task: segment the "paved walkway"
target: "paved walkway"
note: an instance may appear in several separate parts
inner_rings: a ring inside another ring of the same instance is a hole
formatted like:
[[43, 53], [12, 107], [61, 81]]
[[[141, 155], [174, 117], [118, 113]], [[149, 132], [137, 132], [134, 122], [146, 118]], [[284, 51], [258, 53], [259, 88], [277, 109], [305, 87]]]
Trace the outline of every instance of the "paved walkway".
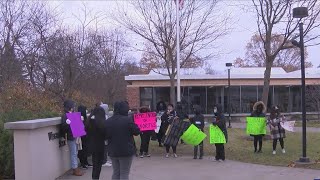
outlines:
[[[136, 158], [134, 160], [130, 176], [130, 180], [180, 180], [178, 179], [187, 180], [313, 180], [317, 177], [320, 177], [320, 170], [316, 170], [270, 166], [251, 164], [227, 160], [223, 163], [219, 162], [213, 162], [206, 158], [202, 160], [195, 160], [190, 157], [169, 158], [167, 159], [163, 157], [153, 157], [144, 159]], [[92, 168], [85, 171], [85, 175], [81, 177], [75, 177], [68, 174], [58, 179], [63, 180], [90, 180]], [[112, 167], [103, 167], [100, 178], [102, 180], [111, 180]]]

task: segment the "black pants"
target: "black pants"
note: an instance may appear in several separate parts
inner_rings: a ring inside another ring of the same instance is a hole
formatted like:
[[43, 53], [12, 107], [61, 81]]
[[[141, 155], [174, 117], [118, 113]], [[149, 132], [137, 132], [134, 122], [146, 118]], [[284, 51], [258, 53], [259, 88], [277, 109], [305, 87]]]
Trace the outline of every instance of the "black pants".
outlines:
[[225, 160], [225, 155], [224, 144], [222, 144], [218, 143], [220, 144], [215, 144], [216, 148], [216, 154], [215, 159], [218, 160]]
[[104, 150], [103, 164], [105, 164], [107, 162], [108, 158], [108, 149], [106, 144]]
[[[276, 148], [278, 139], [274, 139], [273, 142], [273, 149], [275, 152]], [[283, 138], [279, 138], [279, 141], [282, 149], [284, 149], [284, 142]]]
[[259, 150], [258, 151], [261, 152], [262, 148], [262, 141], [263, 135], [253, 135], [254, 139], [254, 152], [258, 152], [257, 151], [257, 145], [259, 141]]
[[104, 156], [104, 151], [100, 151], [102, 152], [93, 152], [92, 155], [93, 168], [92, 171], [92, 179], [99, 179], [102, 165]]
[[157, 135], [157, 139], [160, 146], [162, 143], [163, 133], [159, 131], [156, 135]]
[[142, 133], [140, 136], [141, 140], [140, 153], [140, 154], [144, 153], [148, 153], [150, 140], [151, 136], [151, 133], [147, 132], [146, 133]]
[[86, 165], [88, 165], [88, 161], [87, 158], [89, 153], [88, 152], [88, 146], [87, 142], [85, 138], [81, 138], [82, 142], [82, 150], [79, 150], [78, 153], [78, 157], [80, 161], [81, 166]]
[[176, 146], [171, 146], [167, 145], [165, 146], [166, 148], [166, 153], [169, 153], [170, 149], [170, 147], [172, 147], [173, 153], [176, 154]]
[[203, 157], [204, 152], [203, 151], [203, 140], [198, 146], [194, 146], [194, 157], [197, 157], [198, 152], [198, 148], [200, 152], [200, 157]]

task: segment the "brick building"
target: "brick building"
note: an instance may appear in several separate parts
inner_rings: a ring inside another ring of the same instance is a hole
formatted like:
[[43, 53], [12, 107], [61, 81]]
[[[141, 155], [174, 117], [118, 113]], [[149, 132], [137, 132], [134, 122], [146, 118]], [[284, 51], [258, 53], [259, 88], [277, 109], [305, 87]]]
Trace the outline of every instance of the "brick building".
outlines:
[[[210, 114], [213, 112], [213, 106], [218, 103], [224, 107], [225, 113], [227, 109], [227, 97], [228, 79], [227, 70], [217, 71], [213, 74], [208, 74], [202, 69], [181, 69], [181, 101], [185, 106], [190, 114], [192, 111], [192, 105], [197, 104], [203, 107], [203, 113]], [[131, 108], [137, 108], [141, 106], [148, 106], [155, 111], [157, 102], [162, 101], [169, 103], [170, 95], [170, 86], [169, 77], [162, 74], [166, 74], [166, 70], [162, 69], [157, 72], [151, 70], [149, 74], [133, 75], [126, 76], [125, 79], [128, 83], [127, 88], [127, 98]], [[247, 113], [251, 112], [253, 103], [261, 99], [263, 85], [264, 67], [250, 67], [246, 68], [232, 68], [230, 75], [230, 109], [232, 114], [243, 113]], [[288, 73], [281, 68], [276, 67], [272, 69], [270, 83], [269, 97], [268, 106], [278, 105], [283, 112], [301, 112], [301, 71], [296, 71]], [[307, 91], [311, 87], [320, 88], [320, 68], [306, 68], [306, 79]], [[312, 112], [319, 111], [319, 102], [317, 106], [312, 101], [307, 101], [307, 111]], [[310, 95], [306, 94], [307, 98]]]

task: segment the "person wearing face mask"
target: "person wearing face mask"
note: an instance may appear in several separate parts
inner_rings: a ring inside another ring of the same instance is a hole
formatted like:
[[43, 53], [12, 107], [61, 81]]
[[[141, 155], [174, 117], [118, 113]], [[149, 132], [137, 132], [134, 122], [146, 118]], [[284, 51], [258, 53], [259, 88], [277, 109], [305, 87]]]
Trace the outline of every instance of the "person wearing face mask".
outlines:
[[[220, 104], [216, 104], [214, 108], [214, 118], [212, 124], [219, 127], [224, 134], [227, 143], [228, 139], [226, 124], [225, 117], [223, 114], [222, 110], [222, 106]], [[225, 153], [224, 144], [222, 143], [215, 143], [216, 151], [216, 155], [214, 159], [212, 160], [216, 161], [223, 162], [225, 161]]]
[[[199, 105], [195, 105], [194, 107], [194, 111], [195, 115], [194, 117], [190, 118], [190, 122], [193, 124], [203, 132], [204, 132], [204, 117], [201, 113], [201, 107]], [[203, 159], [204, 152], [203, 151], [203, 140], [199, 145], [194, 147], [194, 159], [196, 159], [198, 158], [197, 153], [198, 155], [198, 148], [200, 152], [200, 154], [199, 159]]]
[[279, 140], [281, 148], [282, 148], [282, 153], [285, 153], [284, 144], [284, 138], [286, 137], [285, 133], [285, 129], [279, 124], [284, 121], [285, 121], [285, 117], [281, 115], [279, 110], [278, 106], [273, 106], [269, 117], [267, 123], [268, 124], [270, 129], [271, 137], [273, 140], [273, 150], [272, 154], [275, 155], [276, 153], [276, 148], [278, 139]]
[[[259, 101], [255, 103], [253, 107], [253, 112], [251, 113], [251, 117], [265, 117], [266, 108], [265, 104], [261, 101]], [[260, 135], [249, 135], [254, 137], [254, 153], [258, 152], [259, 153], [263, 152], [262, 151], [262, 139], [264, 135], [262, 134], [258, 134]], [[259, 142], [259, 148], [257, 152], [257, 145]]]
[[[177, 118], [177, 114], [174, 108], [173, 104], [168, 104], [167, 108], [167, 112], [162, 115], [161, 118], [161, 124], [160, 131], [164, 134], [165, 134], [170, 124]], [[176, 153], [176, 146], [173, 146], [165, 145], [166, 149], [166, 158], [169, 158], [169, 154], [170, 148], [171, 147], [173, 151], [174, 157], [178, 157]]]

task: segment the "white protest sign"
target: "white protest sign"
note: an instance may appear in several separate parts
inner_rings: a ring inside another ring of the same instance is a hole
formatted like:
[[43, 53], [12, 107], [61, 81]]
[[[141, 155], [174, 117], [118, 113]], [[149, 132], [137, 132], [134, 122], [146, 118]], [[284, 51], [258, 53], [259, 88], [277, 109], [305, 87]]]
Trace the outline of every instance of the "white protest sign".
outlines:
[[294, 129], [295, 121], [284, 121], [286, 122], [281, 122], [280, 124], [285, 130], [289, 131], [294, 132]]
[[161, 124], [161, 116], [157, 116], [157, 120], [156, 124], [157, 128], [155, 130], [156, 133], [159, 133], [160, 128]]

